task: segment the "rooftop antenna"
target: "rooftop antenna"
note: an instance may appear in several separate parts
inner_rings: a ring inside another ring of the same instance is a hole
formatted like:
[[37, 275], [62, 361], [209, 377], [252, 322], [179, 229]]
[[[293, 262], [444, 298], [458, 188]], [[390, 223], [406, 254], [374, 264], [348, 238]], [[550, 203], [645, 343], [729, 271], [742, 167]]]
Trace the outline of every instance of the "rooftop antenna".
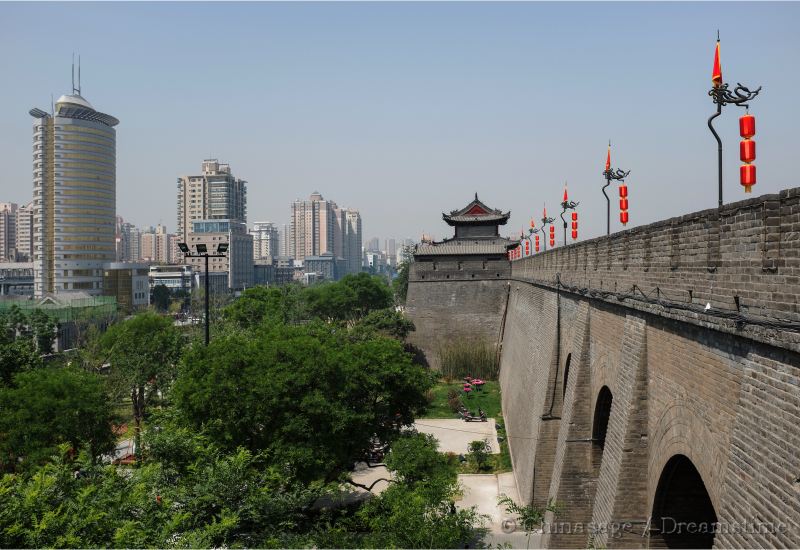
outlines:
[[54, 116], [54, 100], [52, 92], [51, 95], [51, 115]]
[[77, 90], [79, 97], [81, 94], [81, 68], [80, 55], [79, 53], [78, 60], [78, 85]]
[[75, 86], [75, 55], [73, 51], [72, 56], [72, 89], [73, 95], [76, 91]]

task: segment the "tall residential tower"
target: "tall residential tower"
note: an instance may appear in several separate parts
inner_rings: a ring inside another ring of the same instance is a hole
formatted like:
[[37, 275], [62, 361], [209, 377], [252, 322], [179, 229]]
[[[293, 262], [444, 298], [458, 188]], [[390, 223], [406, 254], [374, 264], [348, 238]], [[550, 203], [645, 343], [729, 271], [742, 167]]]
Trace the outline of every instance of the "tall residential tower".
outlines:
[[178, 192], [177, 197], [177, 235], [180, 242], [188, 242], [188, 236], [192, 231], [192, 222], [202, 220], [228, 220], [235, 222], [246, 223], [246, 181], [234, 177], [229, 164], [221, 163], [216, 159], [207, 159], [202, 162], [201, 174], [192, 176], [180, 176], [177, 181]]
[[36, 296], [52, 293], [83, 291], [93, 295], [102, 295], [103, 263], [115, 261], [116, 183], [116, 126], [120, 123], [115, 117], [96, 111], [88, 101], [80, 96], [80, 83], [72, 94], [60, 96], [51, 114], [36, 107], [29, 112], [36, 119], [33, 126], [33, 229], [34, 292]]

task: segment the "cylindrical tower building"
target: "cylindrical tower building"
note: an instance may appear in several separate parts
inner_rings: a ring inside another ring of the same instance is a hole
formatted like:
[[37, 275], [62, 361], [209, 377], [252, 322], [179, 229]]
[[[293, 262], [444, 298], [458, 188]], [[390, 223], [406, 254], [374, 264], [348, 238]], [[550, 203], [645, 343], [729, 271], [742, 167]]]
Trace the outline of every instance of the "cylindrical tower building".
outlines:
[[81, 291], [94, 295], [102, 295], [103, 263], [115, 261], [116, 187], [116, 132], [114, 128], [119, 122], [115, 117], [96, 111], [78, 92], [63, 96], [55, 103], [53, 114], [34, 108], [29, 112], [35, 118], [33, 148], [34, 195], [33, 199], [34, 247], [33, 255], [35, 295]]

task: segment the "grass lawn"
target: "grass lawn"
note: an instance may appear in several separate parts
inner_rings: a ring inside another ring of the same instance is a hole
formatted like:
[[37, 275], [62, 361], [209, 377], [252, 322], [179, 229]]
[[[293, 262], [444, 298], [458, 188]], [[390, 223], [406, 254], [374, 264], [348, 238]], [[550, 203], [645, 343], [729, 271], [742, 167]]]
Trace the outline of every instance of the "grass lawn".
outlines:
[[495, 381], [486, 381], [481, 390], [474, 390], [468, 393], [463, 392], [462, 388], [463, 384], [459, 381], [449, 382], [440, 380], [432, 390], [433, 398], [426, 413], [422, 418], [458, 418], [457, 414], [450, 409], [448, 402], [448, 391], [453, 390], [457, 391], [464, 405], [476, 415], [480, 407], [489, 418], [493, 418], [502, 421], [499, 383]]
[[487, 381], [481, 390], [475, 390], [466, 394], [462, 391], [462, 385], [461, 381], [449, 382], [441, 379], [432, 390], [433, 399], [426, 413], [422, 418], [458, 418], [457, 414], [451, 411], [448, 402], [448, 391], [453, 390], [457, 391], [464, 405], [475, 414], [480, 407], [486, 414], [488, 418], [495, 418], [501, 453], [490, 455], [489, 460], [485, 468], [478, 472], [474, 461], [470, 458], [465, 462], [459, 465], [459, 473], [498, 473], [512, 471], [510, 456], [501, 408], [501, 401], [499, 383], [495, 381]]

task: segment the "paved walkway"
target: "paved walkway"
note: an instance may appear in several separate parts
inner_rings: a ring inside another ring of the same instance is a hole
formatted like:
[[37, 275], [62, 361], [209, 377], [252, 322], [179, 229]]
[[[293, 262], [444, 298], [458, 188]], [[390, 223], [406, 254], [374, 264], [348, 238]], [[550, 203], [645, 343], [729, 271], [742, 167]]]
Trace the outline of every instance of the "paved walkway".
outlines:
[[491, 452], [496, 454], [500, 453], [500, 447], [498, 442], [494, 419], [489, 419], [485, 422], [466, 422], [460, 419], [418, 419], [414, 425], [419, 432], [433, 435], [439, 442], [439, 451], [445, 453], [450, 452], [458, 454], [467, 454], [470, 442], [477, 440], [489, 439], [491, 447]]
[[528, 542], [526, 533], [516, 526], [516, 517], [507, 513], [504, 507], [497, 504], [500, 495], [506, 495], [516, 502], [520, 502], [512, 472], [498, 474], [459, 474], [459, 480], [463, 488], [463, 498], [457, 503], [457, 507], [463, 509], [475, 506], [478, 513], [488, 516], [486, 526], [490, 529], [484, 541], [489, 547], [507, 544], [514, 548], [525, 548], [529, 544], [531, 548], [538, 548], [541, 544], [541, 534], [533, 534]]

